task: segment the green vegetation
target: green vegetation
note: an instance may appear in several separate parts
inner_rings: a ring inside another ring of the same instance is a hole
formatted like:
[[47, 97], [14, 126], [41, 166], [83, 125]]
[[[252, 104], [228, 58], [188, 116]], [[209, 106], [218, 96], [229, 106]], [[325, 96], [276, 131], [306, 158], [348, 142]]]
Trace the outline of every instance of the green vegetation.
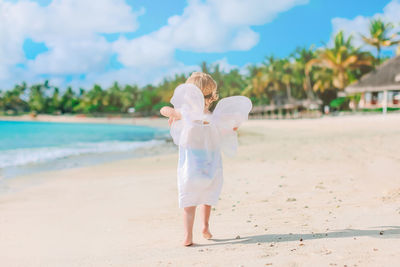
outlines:
[[398, 35], [395, 33], [389, 36], [390, 32], [394, 27], [392, 23], [386, 23], [380, 19], [373, 19], [370, 21], [369, 32], [370, 36], [368, 37], [361, 35], [365, 43], [375, 47], [377, 50], [377, 58], [378, 64], [380, 61], [380, 56], [382, 47], [389, 47], [400, 43], [399, 39], [395, 41], [394, 39]]
[[[376, 48], [377, 52], [376, 57], [371, 53], [354, 46], [352, 37], [345, 38], [343, 31], [336, 34], [332, 46], [325, 46], [317, 49], [301, 47], [297, 48], [292, 54], [285, 58], [277, 58], [269, 55], [262, 63], [248, 66], [246, 75], [236, 69], [224, 73], [218, 65], [209, 66], [205, 61], [201, 66], [202, 71], [211, 74], [217, 83], [220, 97], [225, 97], [233, 95], [245, 95], [251, 98], [255, 106], [262, 105], [289, 103], [296, 100], [305, 99], [322, 99], [324, 105], [329, 105], [336, 110], [348, 109], [349, 97], [337, 98], [337, 93], [385, 60], [381, 58], [381, 48], [396, 45], [400, 42], [394, 39], [396, 35], [389, 35], [393, 29], [393, 25], [378, 19], [370, 21], [370, 36], [362, 36], [365, 43]], [[157, 115], [160, 107], [168, 105], [174, 90], [179, 84], [184, 83], [187, 78], [186, 74], [179, 74], [174, 77], [166, 78], [157, 86], [149, 85], [142, 87], [135, 85], [121, 85], [116, 82], [109, 88], [104, 88], [96, 84], [89, 90], [81, 88], [77, 91], [70, 87], [62, 91], [46, 82], [29, 86], [25, 83], [15, 86], [12, 90], [0, 90], [0, 113], [7, 114], [33, 113], [60, 114], [72, 113], [97, 114], [124, 114], [134, 107], [136, 114], [144, 116]]]

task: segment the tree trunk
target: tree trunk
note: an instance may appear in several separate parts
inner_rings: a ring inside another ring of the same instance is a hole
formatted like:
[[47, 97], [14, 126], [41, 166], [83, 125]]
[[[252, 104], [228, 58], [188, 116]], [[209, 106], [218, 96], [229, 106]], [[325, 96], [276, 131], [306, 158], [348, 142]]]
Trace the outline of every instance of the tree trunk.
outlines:
[[377, 48], [378, 53], [377, 56], [377, 65], [380, 65], [380, 61], [381, 49], [379, 45]]
[[291, 90], [290, 83], [286, 84], [286, 90], [288, 101], [290, 104], [292, 101]]
[[315, 97], [312, 91], [311, 81], [309, 75], [306, 75], [306, 80], [307, 90], [306, 88], [307, 99], [310, 100], [314, 99]]

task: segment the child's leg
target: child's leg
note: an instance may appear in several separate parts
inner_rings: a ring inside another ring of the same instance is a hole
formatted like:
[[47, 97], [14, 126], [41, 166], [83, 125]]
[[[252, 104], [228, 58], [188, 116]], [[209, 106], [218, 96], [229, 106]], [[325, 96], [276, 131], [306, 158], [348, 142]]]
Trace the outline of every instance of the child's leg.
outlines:
[[189, 207], [185, 207], [184, 210], [184, 222], [185, 234], [185, 238], [183, 244], [184, 246], [188, 246], [192, 245], [192, 236], [193, 226], [195, 215], [196, 206], [193, 206]]
[[211, 206], [209, 205], [202, 205], [202, 215], [203, 231], [202, 229], [203, 237], [207, 239], [213, 238], [212, 237], [212, 235], [209, 230], [209, 221], [211, 210]]

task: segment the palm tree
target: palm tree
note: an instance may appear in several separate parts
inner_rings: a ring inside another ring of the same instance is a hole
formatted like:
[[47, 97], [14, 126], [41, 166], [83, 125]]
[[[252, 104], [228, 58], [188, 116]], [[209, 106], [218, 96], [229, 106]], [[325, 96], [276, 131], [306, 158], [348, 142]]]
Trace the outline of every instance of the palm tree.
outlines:
[[204, 61], [200, 64], [201, 70], [201, 71], [205, 73], [209, 73], [210, 72], [210, 68], [206, 61]]
[[165, 78], [162, 82], [157, 88], [158, 93], [161, 98], [161, 101], [168, 104], [173, 94], [176, 87], [180, 84], [185, 83], [187, 77], [183, 74], [175, 74], [175, 78]]
[[263, 68], [266, 84], [267, 82], [267, 93], [271, 96], [277, 97], [285, 95], [288, 101], [292, 101], [291, 90], [292, 90], [291, 86], [294, 81], [293, 72], [294, 74], [294, 66], [289, 59], [281, 59], [271, 56], [266, 59], [264, 63], [264, 68]]
[[233, 69], [228, 73], [224, 73], [222, 77], [224, 81], [222, 85], [218, 90], [221, 98], [230, 96], [235, 95], [240, 95], [245, 87], [246, 87], [246, 82], [244, 78], [240, 73], [238, 69]]
[[46, 95], [48, 90], [50, 89], [49, 83], [47, 80], [42, 84], [36, 84], [31, 86], [30, 89], [29, 99], [28, 103], [29, 103], [30, 110], [37, 113], [41, 113], [46, 111], [47, 106]]
[[55, 87], [54, 86], [52, 96], [47, 98], [46, 101], [46, 113], [57, 113], [61, 111], [61, 101], [60, 97], [59, 88]]
[[62, 113], [71, 113], [75, 111], [75, 107], [79, 104], [79, 101], [76, 96], [74, 92], [71, 87], [68, 87], [66, 91], [64, 93], [61, 98], [61, 102], [60, 104]]
[[143, 88], [142, 88], [140, 96], [137, 101], [135, 107], [137, 111], [141, 112], [146, 115], [154, 114], [159, 113], [158, 111], [160, 107], [159, 105], [161, 101], [161, 97], [158, 94], [158, 92], [155, 87], [151, 85], [148, 85]]
[[[306, 67], [308, 62], [316, 58], [316, 54], [315, 50], [313, 46], [309, 48], [301, 47], [296, 48], [295, 52], [291, 56], [294, 60], [294, 71], [293, 75], [296, 84], [299, 84], [303, 90], [303, 91], [308, 99], [312, 99], [316, 97], [315, 96], [311, 88], [311, 84], [310, 77], [306, 73]], [[299, 91], [297, 95], [302, 95]]]
[[273, 56], [268, 56], [261, 67], [253, 66], [249, 68], [250, 75], [248, 81], [248, 85], [243, 92], [244, 95], [257, 97], [258, 98], [265, 97], [271, 101], [274, 96], [281, 94], [285, 94], [290, 102], [292, 98], [291, 95], [291, 85], [293, 81], [293, 65], [289, 60], [285, 59], [278, 59]]
[[138, 86], [136, 85], [130, 86], [132, 85], [125, 85], [124, 89], [123, 90], [123, 95], [121, 100], [122, 106], [122, 108], [124, 112], [128, 111], [129, 108], [134, 107], [135, 107], [137, 101], [140, 93], [139, 90]]
[[380, 62], [381, 51], [382, 47], [389, 47], [398, 44], [400, 40], [393, 40], [398, 34], [393, 34], [389, 36], [390, 32], [394, 27], [392, 23], [387, 23], [382, 20], [378, 18], [379, 19], [374, 19], [370, 20], [369, 31], [369, 37], [361, 35], [364, 42], [369, 45], [374, 46], [377, 50], [377, 59], [378, 65]]
[[5, 111], [11, 110], [18, 113], [19, 112], [28, 111], [29, 109], [28, 103], [23, 99], [25, 94], [27, 90], [27, 86], [25, 82], [20, 85], [16, 85], [12, 90], [8, 90], [2, 93], [2, 101], [1, 108]]
[[0, 91], [0, 110], [3, 111], [4, 111], [5, 102], [4, 99], [4, 93]]
[[267, 88], [273, 91], [279, 91], [284, 88], [284, 85], [281, 78], [282, 73], [281, 68], [282, 70], [282, 66], [281, 61], [273, 56], [268, 56], [270, 57], [267, 57], [264, 63], [264, 69], [263, 67], [264, 74], [266, 78], [267, 84]]
[[246, 80], [247, 80], [247, 85], [241, 94], [250, 97], [254, 103], [259, 104], [266, 104], [266, 103], [269, 99], [266, 92], [266, 88], [268, 84], [266, 75], [264, 74], [263, 67], [258, 66], [254, 65], [247, 66], [249, 74]]
[[315, 82], [312, 87], [313, 91], [323, 93], [328, 90], [334, 88], [333, 81], [333, 73], [331, 69], [323, 68], [318, 68], [313, 71], [312, 75]]
[[105, 92], [105, 107], [104, 111], [109, 112], [122, 112], [122, 105], [121, 101], [123, 98], [123, 93], [121, 88], [118, 82], [114, 82], [112, 86], [108, 88]]
[[102, 112], [104, 111], [104, 107], [108, 105], [108, 100], [106, 96], [106, 92], [102, 89], [100, 85], [95, 84], [91, 90], [87, 91], [82, 91], [81, 100], [80, 98], [80, 103], [76, 106], [74, 108], [75, 111], [81, 111], [85, 113], [96, 112]]
[[286, 88], [286, 93], [288, 101], [288, 102], [292, 102], [292, 99], [293, 101], [291, 90], [292, 92], [292, 85], [295, 81], [294, 73], [295, 69], [294, 70], [294, 65], [290, 60], [284, 59], [282, 60], [281, 61], [281, 70], [280, 68], [281, 74], [281, 80], [285, 86]]
[[221, 98], [226, 97], [242, 93], [243, 89], [246, 85], [245, 79], [243, 77], [240, 73], [238, 69], [233, 69], [228, 72], [221, 70], [220, 64], [214, 64], [208, 69], [209, 73], [217, 83], [218, 93]]
[[327, 47], [317, 51], [317, 57], [308, 62], [306, 68], [306, 74], [308, 76], [313, 66], [329, 69], [332, 71], [332, 81], [335, 88], [342, 90], [350, 83], [354, 76], [351, 72], [356, 71], [364, 66], [373, 66], [374, 57], [368, 52], [364, 52], [352, 45], [352, 36], [346, 39], [342, 30], [334, 37], [334, 45], [331, 49]]

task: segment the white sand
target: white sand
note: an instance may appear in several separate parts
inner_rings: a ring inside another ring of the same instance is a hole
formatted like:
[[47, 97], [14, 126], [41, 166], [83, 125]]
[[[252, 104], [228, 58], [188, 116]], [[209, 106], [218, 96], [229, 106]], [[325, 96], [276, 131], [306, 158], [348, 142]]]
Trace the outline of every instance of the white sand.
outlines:
[[[241, 128], [241, 146], [236, 158], [224, 158], [225, 182], [220, 201], [211, 215], [211, 229], [215, 239], [208, 241], [201, 238], [200, 225], [196, 221], [194, 237], [195, 246], [182, 248], [182, 217], [177, 205], [176, 172], [177, 154], [148, 158], [127, 160], [83, 168], [40, 173], [11, 180], [9, 186], [17, 192], [0, 195], [0, 266], [18, 266], [263, 266], [399, 266], [400, 255], [400, 115], [381, 116], [348, 117], [290, 121], [250, 121]], [[26, 186], [28, 181], [40, 181], [35, 185]]]

